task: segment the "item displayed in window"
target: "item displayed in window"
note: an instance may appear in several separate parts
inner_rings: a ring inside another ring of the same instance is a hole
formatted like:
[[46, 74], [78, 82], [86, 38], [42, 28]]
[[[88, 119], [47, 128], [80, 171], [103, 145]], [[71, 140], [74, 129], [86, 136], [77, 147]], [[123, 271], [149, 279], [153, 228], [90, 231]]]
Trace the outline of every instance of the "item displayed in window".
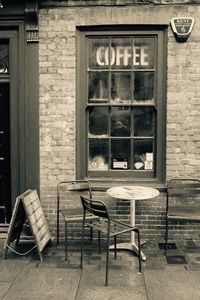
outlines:
[[145, 158], [146, 158], [144, 164], [145, 170], [152, 170], [153, 168], [153, 153], [146, 153]]
[[112, 163], [112, 169], [128, 169], [128, 160], [126, 158], [122, 159], [117, 159], [113, 158]]
[[146, 153], [144, 154], [135, 156], [136, 163], [135, 161], [134, 165], [135, 169], [138, 170], [152, 170], [153, 168], [153, 153]]
[[89, 159], [88, 169], [91, 170], [108, 170], [108, 165], [106, 164], [103, 156], [97, 155], [99, 156], [96, 156], [91, 159]]
[[139, 169], [143, 169], [144, 165], [144, 163], [142, 162], [137, 162], [134, 164], [136, 169], [139, 170]]

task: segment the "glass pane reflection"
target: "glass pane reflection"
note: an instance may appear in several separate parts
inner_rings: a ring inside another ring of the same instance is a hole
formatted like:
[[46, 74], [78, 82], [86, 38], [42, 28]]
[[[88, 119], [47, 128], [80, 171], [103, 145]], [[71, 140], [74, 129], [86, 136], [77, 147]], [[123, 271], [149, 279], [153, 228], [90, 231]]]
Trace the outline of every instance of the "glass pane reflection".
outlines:
[[141, 37], [143, 38], [135, 38], [134, 41], [134, 69], [150, 69], [154, 68], [154, 63], [155, 47], [154, 38], [147, 38]]
[[154, 73], [152, 72], [135, 72], [134, 75], [134, 99], [137, 100], [152, 100], [154, 95]]
[[8, 42], [3, 40], [0, 40], [0, 73], [8, 73], [9, 64], [8, 59], [8, 53], [9, 49], [8, 46]]
[[154, 109], [150, 107], [145, 107], [141, 108], [135, 108], [134, 113], [134, 136], [153, 136], [154, 128]]
[[101, 140], [96, 139], [92, 139], [90, 140], [89, 141], [89, 155], [88, 166], [88, 170], [92, 170], [95, 171], [95, 170], [99, 171], [108, 170], [108, 140], [104, 139], [99, 139]]
[[107, 136], [108, 132], [108, 108], [106, 107], [90, 107], [89, 110], [89, 137], [96, 137], [94, 136], [102, 137]]
[[128, 107], [112, 107], [111, 110], [111, 136], [119, 136], [123, 137], [126, 136], [130, 136], [130, 108]]
[[130, 103], [131, 99], [131, 73], [122, 73], [116, 72], [118, 73], [112, 73], [111, 76], [111, 93], [112, 103], [121, 103], [124, 101], [129, 100]]
[[93, 73], [89, 73], [89, 77], [88, 96], [90, 102], [107, 102], [108, 100], [108, 73], [106, 72], [95, 72]]
[[129, 169], [130, 167], [130, 140], [128, 139], [126, 140], [112, 140], [111, 144], [112, 162], [112, 169]]
[[141, 140], [139, 140], [134, 142], [134, 148], [133, 165], [133, 169], [138, 170], [152, 170], [153, 168], [153, 160], [154, 162], [153, 155], [153, 141]]
[[117, 38], [111, 40], [110, 57], [110, 62], [111, 68], [116, 69], [131, 69], [133, 58], [132, 47], [131, 42], [131, 38]]
[[109, 54], [109, 39], [101, 38], [97, 39], [89, 39], [89, 45], [88, 43], [89, 51], [88, 59], [89, 61], [89, 69], [103, 69], [108, 68], [109, 64], [108, 60]]

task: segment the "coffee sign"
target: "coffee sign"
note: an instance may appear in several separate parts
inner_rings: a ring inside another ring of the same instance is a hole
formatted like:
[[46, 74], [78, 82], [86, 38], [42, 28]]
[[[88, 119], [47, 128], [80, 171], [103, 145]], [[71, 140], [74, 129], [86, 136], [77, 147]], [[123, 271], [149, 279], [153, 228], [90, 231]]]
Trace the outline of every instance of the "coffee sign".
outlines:
[[126, 66], [131, 65], [145, 67], [149, 66], [149, 58], [148, 47], [146, 46], [134, 46], [133, 48], [130, 46], [124, 46], [110, 47], [112, 48], [102, 46], [96, 49], [96, 61], [97, 65], [102, 66], [109, 66], [109, 61], [111, 66], [115, 65], [118, 66]]
[[171, 24], [172, 30], [174, 34], [177, 41], [180, 42], [185, 42], [189, 36], [193, 28], [194, 23], [194, 19], [192, 18], [187, 17], [183, 17], [181, 18], [174, 18], [171, 20]]

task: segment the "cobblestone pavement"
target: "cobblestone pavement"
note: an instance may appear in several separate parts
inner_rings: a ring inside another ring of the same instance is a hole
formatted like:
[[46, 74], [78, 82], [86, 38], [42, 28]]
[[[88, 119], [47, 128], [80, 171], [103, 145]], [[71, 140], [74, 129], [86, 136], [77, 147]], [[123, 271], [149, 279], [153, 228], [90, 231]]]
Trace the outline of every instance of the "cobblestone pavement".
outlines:
[[[189, 240], [183, 243], [178, 242], [170, 245], [167, 258], [164, 256], [163, 243], [149, 242], [143, 246], [143, 250], [148, 259], [143, 263], [143, 273], [138, 273], [138, 258], [129, 252], [123, 250], [118, 252], [117, 260], [116, 261], [112, 252], [110, 255], [111, 259], [110, 263], [109, 282], [109, 287], [104, 287], [105, 271], [105, 252], [98, 254], [96, 242], [86, 243], [84, 255], [84, 266], [82, 271], [80, 268], [80, 244], [72, 241], [67, 262], [64, 257], [64, 247], [62, 243], [58, 246], [54, 242], [45, 248], [43, 255], [43, 261], [40, 261], [36, 249], [27, 255], [20, 256], [8, 250], [6, 261], [4, 259], [3, 240], [0, 240], [0, 299], [18, 300], [24, 299], [41, 300], [50, 299], [85, 300], [89, 299], [94, 300], [130, 299], [137, 300], [161, 300], [170, 299], [183, 300], [191, 298], [194, 300], [200, 300], [200, 243]], [[15, 249], [19, 252], [25, 252], [33, 246], [29, 243], [21, 244]]]

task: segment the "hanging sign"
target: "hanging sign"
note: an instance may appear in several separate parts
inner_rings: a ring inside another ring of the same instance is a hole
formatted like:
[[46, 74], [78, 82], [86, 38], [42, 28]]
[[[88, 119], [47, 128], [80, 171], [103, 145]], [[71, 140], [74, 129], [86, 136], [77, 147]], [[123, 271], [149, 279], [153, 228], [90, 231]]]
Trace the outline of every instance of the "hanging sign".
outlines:
[[174, 18], [171, 20], [171, 24], [172, 30], [174, 34], [177, 41], [180, 42], [185, 42], [188, 38], [193, 28], [194, 23], [194, 19], [189, 17], [182, 17], [178, 18]]

